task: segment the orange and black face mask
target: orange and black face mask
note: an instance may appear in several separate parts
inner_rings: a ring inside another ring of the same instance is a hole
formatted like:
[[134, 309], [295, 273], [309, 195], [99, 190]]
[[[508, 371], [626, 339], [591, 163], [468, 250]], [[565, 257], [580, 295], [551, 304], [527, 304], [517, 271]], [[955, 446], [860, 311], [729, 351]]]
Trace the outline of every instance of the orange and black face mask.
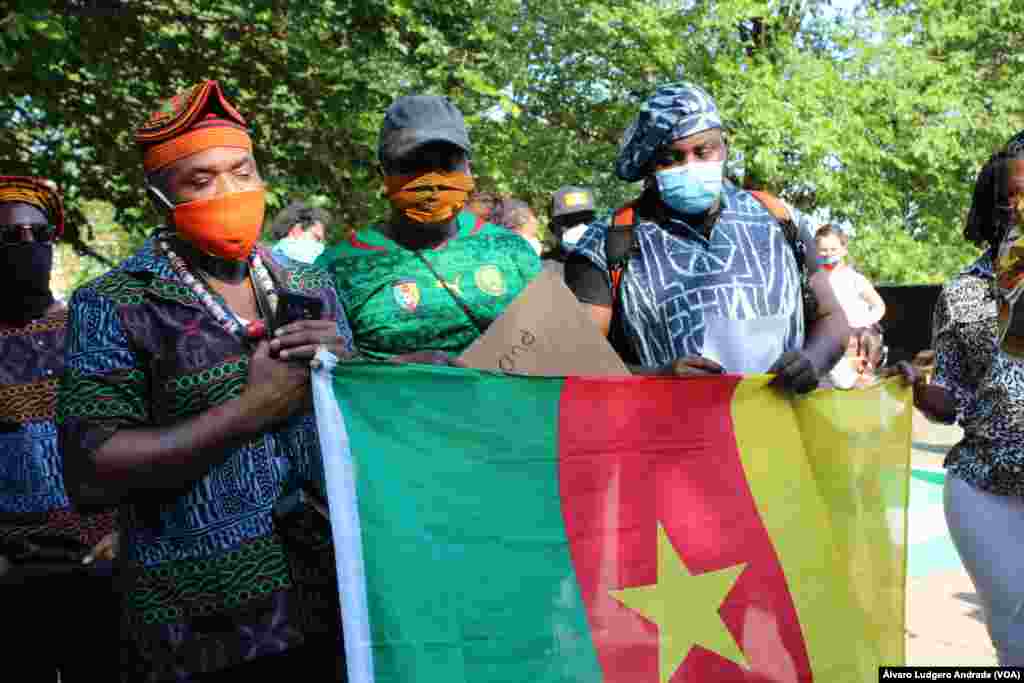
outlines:
[[433, 171], [421, 174], [385, 176], [385, 193], [392, 205], [410, 221], [425, 224], [443, 223], [452, 219], [462, 210], [475, 187], [474, 178], [462, 171], [445, 172], [441, 171]]

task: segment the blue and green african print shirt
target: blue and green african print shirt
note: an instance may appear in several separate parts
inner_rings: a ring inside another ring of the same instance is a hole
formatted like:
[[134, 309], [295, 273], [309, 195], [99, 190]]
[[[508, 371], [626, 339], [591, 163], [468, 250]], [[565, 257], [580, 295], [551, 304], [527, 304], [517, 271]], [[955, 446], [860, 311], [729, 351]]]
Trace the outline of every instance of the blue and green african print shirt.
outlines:
[[[186, 491], [171, 491], [162, 499], [150, 494], [129, 501], [122, 509], [122, 554], [130, 580], [124, 600], [124, 681], [190, 680], [191, 675], [227, 668], [257, 656], [283, 651], [303, 643], [307, 636], [337, 633], [339, 617], [334, 562], [328, 537], [307, 553], [291, 552], [271, 515], [276, 500], [302, 487], [321, 489], [323, 479], [318, 438], [313, 412], [306, 412], [234, 449]], [[71, 299], [66, 352], [66, 370], [58, 395], [58, 425], [65, 461], [86, 459], [119, 429], [170, 426], [240, 395], [246, 384], [250, 350], [242, 339], [225, 331], [178, 276], [150, 238], [135, 255], [115, 269], [79, 289]], [[321, 270], [306, 266], [280, 270], [264, 251], [261, 255], [279, 286], [322, 299], [325, 318], [336, 319], [342, 339], [350, 346], [351, 336], [329, 277]]]

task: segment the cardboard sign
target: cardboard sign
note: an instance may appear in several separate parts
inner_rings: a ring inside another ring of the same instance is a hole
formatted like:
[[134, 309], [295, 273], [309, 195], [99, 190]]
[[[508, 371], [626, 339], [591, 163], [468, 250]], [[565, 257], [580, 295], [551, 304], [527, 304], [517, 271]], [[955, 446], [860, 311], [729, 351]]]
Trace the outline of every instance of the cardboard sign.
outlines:
[[543, 376], [597, 375], [610, 376], [629, 376], [629, 371], [563, 281], [560, 273], [545, 268], [473, 344], [459, 358], [470, 367], [485, 370], [495, 370], [512, 374]]

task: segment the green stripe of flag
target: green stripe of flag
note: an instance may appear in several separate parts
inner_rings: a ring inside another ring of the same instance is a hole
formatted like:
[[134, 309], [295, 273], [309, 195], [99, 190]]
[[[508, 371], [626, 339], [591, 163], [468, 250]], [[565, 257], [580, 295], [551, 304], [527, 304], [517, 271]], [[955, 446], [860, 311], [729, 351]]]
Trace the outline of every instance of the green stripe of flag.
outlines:
[[[335, 390], [346, 421], [356, 464], [376, 680], [409, 682], [506, 681], [600, 681], [601, 674], [571, 561], [560, 505], [557, 443], [558, 410], [562, 379], [499, 377], [480, 372], [470, 384], [465, 370], [350, 364], [335, 371]], [[415, 412], [415, 420], [395, 418]]]

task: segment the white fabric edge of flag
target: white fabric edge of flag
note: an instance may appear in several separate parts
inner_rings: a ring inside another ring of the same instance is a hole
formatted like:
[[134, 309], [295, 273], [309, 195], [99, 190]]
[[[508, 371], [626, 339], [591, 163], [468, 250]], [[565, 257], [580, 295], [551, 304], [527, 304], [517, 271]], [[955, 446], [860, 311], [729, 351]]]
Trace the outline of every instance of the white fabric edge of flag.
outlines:
[[334, 393], [332, 372], [338, 362], [338, 357], [321, 347], [314, 356], [320, 365], [312, 370], [312, 385], [315, 415], [323, 465], [336, 563], [348, 681], [352, 683], [374, 683], [374, 674], [361, 529], [357, 500], [354, 462], [352, 456], [346, 426]]

